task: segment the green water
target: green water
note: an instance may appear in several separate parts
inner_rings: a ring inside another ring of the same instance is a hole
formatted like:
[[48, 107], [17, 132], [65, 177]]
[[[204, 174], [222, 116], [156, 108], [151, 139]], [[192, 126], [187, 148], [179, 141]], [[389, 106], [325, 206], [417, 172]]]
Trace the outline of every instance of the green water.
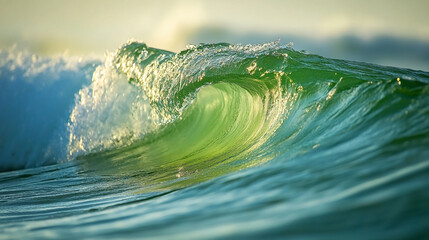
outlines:
[[[0, 173], [0, 236], [5, 239], [42, 238], [76, 239], [81, 238], [120, 239], [124, 238], [173, 239], [260, 239], [268, 237], [298, 239], [427, 239], [429, 235], [429, 158], [429, 73], [419, 71], [325, 58], [299, 52], [277, 43], [258, 45], [238, 45], [220, 44], [192, 46], [178, 54], [148, 47], [143, 43], [129, 42], [94, 67], [82, 66], [77, 69], [93, 72], [91, 83], [85, 84], [78, 90], [67, 119], [58, 118], [65, 131], [46, 137], [58, 143], [38, 158], [42, 166]], [[3, 146], [3, 168], [20, 155], [12, 155], [10, 149]], [[23, 77], [4, 64], [2, 72]]]

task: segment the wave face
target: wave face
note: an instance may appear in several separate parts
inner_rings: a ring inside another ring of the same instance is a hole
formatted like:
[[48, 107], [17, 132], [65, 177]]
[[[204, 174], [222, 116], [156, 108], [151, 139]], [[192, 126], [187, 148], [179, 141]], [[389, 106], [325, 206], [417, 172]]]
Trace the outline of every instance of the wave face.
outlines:
[[356, 229], [367, 234], [369, 238], [424, 238], [429, 236], [429, 212], [426, 207], [429, 170], [429, 73], [326, 58], [299, 52], [275, 42], [258, 45], [201, 44], [177, 53], [151, 48], [140, 42], [129, 42], [110, 55], [104, 61], [61, 58], [43, 58], [16, 51], [2, 52], [0, 65], [2, 130], [0, 165], [2, 169], [29, 168], [0, 174], [2, 202], [0, 228], [6, 236], [24, 238], [64, 237], [119, 238], [125, 237], [170, 238], [245, 238], [281, 237], [342, 239], [355, 237]]

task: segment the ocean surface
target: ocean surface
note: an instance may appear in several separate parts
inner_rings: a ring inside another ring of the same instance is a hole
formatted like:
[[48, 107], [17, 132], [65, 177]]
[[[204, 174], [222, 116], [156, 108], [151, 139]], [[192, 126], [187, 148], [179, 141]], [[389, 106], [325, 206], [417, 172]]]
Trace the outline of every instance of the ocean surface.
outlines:
[[327, 58], [298, 51], [277, 42], [255, 45], [208, 44], [192, 45], [178, 53], [148, 47], [142, 42], [130, 41], [103, 58], [45, 57], [17, 48], [3, 49], [0, 56], [0, 239], [267, 239], [429, 239], [429, 72]]

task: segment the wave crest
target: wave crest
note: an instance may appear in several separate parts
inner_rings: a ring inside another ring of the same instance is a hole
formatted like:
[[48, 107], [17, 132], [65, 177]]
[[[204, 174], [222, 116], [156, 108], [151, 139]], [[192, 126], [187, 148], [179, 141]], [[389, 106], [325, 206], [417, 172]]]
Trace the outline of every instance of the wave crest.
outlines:
[[[79, 98], [71, 115], [69, 145], [70, 155], [74, 156], [87, 152], [115, 147], [119, 145], [128, 145], [141, 138], [150, 132], [157, 131], [159, 127], [173, 122], [181, 118], [184, 112], [195, 100], [199, 91], [206, 86], [222, 83], [238, 85], [249, 93], [260, 98], [265, 113], [262, 117], [268, 126], [280, 126], [286, 104], [283, 103], [295, 93], [286, 94], [284, 83], [286, 75], [281, 71], [285, 66], [287, 59], [286, 49], [275, 42], [261, 45], [251, 45], [243, 46], [239, 45], [219, 44], [192, 46], [177, 54], [163, 50], [147, 47], [144, 43], [134, 42], [129, 42], [108, 58], [104, 66], [99, 67], [94, 75], [92, 84], [79, 92]], [[230, 98], [229, 101], [239, 101]]]

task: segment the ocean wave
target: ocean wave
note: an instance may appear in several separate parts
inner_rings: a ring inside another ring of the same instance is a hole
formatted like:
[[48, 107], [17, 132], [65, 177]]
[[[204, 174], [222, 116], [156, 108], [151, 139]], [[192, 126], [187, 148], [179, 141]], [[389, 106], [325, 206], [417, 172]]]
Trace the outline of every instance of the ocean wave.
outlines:
[[[397, 97], [414, 89], [425, 89], [428, 73], [339, 60], [326, 59], [318, 56], [299, 52], [275, 42], [258, 45], [207, 44], [193, 45], [178, 53], [148, 47], [143, 43], [130, 41], [106, 57], [103, 64], [95, 60], [68, 59], [61, 57], [48, 59], [15, 50], [3, 51], [1, 59], [4, 91], [2, 104], [8, 117], [5, 121], [3, 146], [1, 163], [3, 169], [36, 166], [76, 159], [108, 159], [96, 161], [113, 161], [132, 169], [136, 167], [151, 169], [169, 166], [170, 178], [184, 176], [183, 172], [196, 172], [216, 166], [235, 170], [262, 163], [278, 155], [293, 154], [296, 147], [285, 150], [284, 146], [290, 145], [294, 137], [305, 133], [314, 137], [299, 146], [319, 147], [328, 136], [341, 135], [337, 130], [343, 131], [360, 123], [366, 114], [388, 111], [388, 105], [377, 108], [380, 101], [399, 101]], [[11, 105], [19, 111], [6, 110], [7, 98], [14, 99], [17, 105]], [[35, 106], [27, 103], [35, 98], [43, 100]], [[23, 97], [17, 98], [16, 92], [26, 89]], [[10, 125], [21, 129], [14, 131], [6, 128]], [[28, 132], [34, 121], [34, 126], [43, 126]], [[357, 104], [365, 99], [366, 104]], [[328, 124], [333, 122], [340, 127]]]
[[128, 42], [102, 60], [79, 60], [65, 57], [43, 58], [17, 50], [1, 52], [0, 57], [0, 132], [0, 170], [25, 169], [0, 173], [0, 232], [14, 238], [74, 238], [83, 236], [93, 238], [139, 237], [198, 239], [202, 237], [219, 238], [264, 238], [268, 237], [325, 238], [355, 238], [357, 229], [372, 238], [424, 238], [428, 236], [427, 209], [429, 138], [429, 73], [420, 71], [326, 58], [296, 51], [277, 42], [258, 45], [204, 44], [189, 47], [180, 53], [151, 48], [140, 42]]

